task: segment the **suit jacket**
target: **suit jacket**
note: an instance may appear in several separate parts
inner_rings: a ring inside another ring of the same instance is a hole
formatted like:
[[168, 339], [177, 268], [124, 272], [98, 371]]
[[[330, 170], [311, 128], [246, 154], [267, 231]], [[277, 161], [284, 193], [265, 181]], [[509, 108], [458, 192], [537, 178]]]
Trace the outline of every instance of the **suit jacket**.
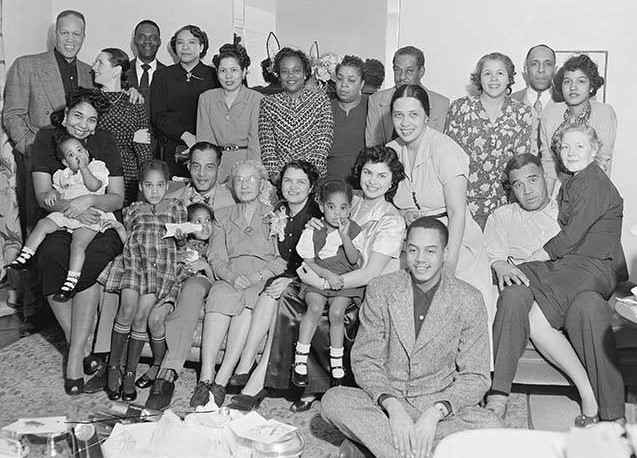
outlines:
[[[127, 79], [131, 87], [136, 88], [144, 98], [145, 107], [150, 119], [150, 81], [149, 83], [149, 87], [145, 89], [140, 89], [139, 84], [139, 79], [142, 75], [138, 76], [136, 66], [137, 60], [136, 58], [131, 60], [131, 67], [128, 73]], [[155, 72], [161, 69], [166, 67], [166, 65], [157, 60]], [[156, 75], [153, 73], [153, 77]]]
[[413, 293], [411, 276], [405, 269], [374, 279], [367, 287], [365, 299], [359, 312], [360, 326], [351, 353], [351, 365], [357, 383], [376, 403], [380, 394], [391, 394], [409, 403], [422, 412], [437, 401], [449, 401], [455, 413], [467, 406], [474, 406], [478, 404], [490, 386], [490, 356], [486, 309], [480, 292], [469, 284], [444, 274], [418, 335], [415, 335]]
[[[54, 112], [63, 108], [66, 102], [64, 89], [58, 65], [53, 50], [38, 54], [19, 57], [10, 68], [7, 74], [4, 97], [3, 122], [9, 137], [15, 149], [24, 155], [33, 142], [35, 135], [40, 128], [50, 125], [50, 115]], [[93, 87], [91, 67], [77, 59], [78, 85], [85, 87]]]
[[[541, 140], [542, 142], [540, 131], [540, 118], [541, 114], [536, 111], [532, 103], [527, 100], [528, 87], [511, 94], [511, 98], [512, 98], [528, 105], [532, 107], [532, 129], [531, 140], [532, 138], [531, 147], [531, 153], [537, 156], [541, 149]], [[545, 109], [554, 102], [553, 94], [551, 89], [551, 98], [544, 108]]]
[[[369, 97], [368, 106], [365, 135], [365, 143], [367, 147], [381, 145], [385, 145], [391, 141], [394, 130], [390, 104], [396, 88], [391, 88], [375, 93]], [[444, 128], [448, 109], [451, 101], [446, 97], [435, 92], [425, 88], [429, 98], [430, 111], [429, 120], [429, 126], [440, 132], [444, 132]]]
[[[158, 157], [158, 142], [157, 137], [153, 130], [151, 119], [151, 106], [150, 81], [149, 83], [149, 87], [145, 89], [140, 89], [139, 84], [139, 78], [137, 74], [137, 66], [136, 68], [137, 58], [131, 60], [131, 67], [127, 76], [127, 81], [129, 82], [130, 86], [136, 88], [144, 98], [144, 103], [145, 109], [148, 119], [148, 125], [150, 126], [151, 138], [151, 150], [154, 157]], [[161, 69], [166, 67], [166, 65], [157, 60], [157, 64], [155, 69], [155, 73]], [[153, 73], [153, 78], [157, 74]]]

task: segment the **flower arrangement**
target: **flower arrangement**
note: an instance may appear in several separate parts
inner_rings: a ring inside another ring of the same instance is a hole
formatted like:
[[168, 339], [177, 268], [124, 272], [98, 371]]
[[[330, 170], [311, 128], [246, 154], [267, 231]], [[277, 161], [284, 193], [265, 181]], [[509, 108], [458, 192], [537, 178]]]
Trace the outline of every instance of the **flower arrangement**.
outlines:
[[279, 207], [279, 208], [268, 213], [265, 218], [267, 224], [269, 224], [269, 237], [278, 237], [279, 242], [282, 242], [285, 238], [285, 228], [287, 224], [288, 215], [284, 206]]
[[335, 82], [336, 76], [336, 67], [343, 59], [335, 53], [325, 53], [317, 59], [312, 59], [312, 74], [318, 85], [320, 85], [323, 89], [331, 81]]

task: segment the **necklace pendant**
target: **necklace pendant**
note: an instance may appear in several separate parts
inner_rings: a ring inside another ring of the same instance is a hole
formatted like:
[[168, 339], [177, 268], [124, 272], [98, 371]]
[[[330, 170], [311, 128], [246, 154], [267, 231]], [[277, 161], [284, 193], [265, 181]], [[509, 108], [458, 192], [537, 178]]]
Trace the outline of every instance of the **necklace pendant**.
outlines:
[[190, 83], [190, 82], [192, 75], [190, 72], [187, 72], [186, 75], [186, 83]]

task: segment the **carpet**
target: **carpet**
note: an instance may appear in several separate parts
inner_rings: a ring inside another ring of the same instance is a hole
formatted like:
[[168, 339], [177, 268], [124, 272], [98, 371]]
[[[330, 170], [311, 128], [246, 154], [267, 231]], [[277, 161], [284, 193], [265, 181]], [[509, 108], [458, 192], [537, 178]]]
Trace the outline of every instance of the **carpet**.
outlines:
[[[21, 417], [64, 415], [71, 420], [84, 420], [91, 412], [102, 411], [111, 403], [104, 393], [71, 397], [64, 394], [62, 367], [65, 343], [60, 330], [52, 330], [24, 338], [1, 350], [0, 355], [0, 404], [0, 426], [6, 425]], [[275, 397], [265, 398], [259, 410], [260, 414], [298, 427], [305, 441], [304, 457], [326, 457], [334, 454], [343, 438], [339, 432], [320, 417], [320, 403], [316, 402], [308, 412], [294, 414], [288, 410], [290, 403], [284, 392]], [[194, 368], [186, 368], [176, 383], [176, 389], [171, 409], [178, 414], [190, 411], [188, 401], [196, 382], [196, 372]], [[526, 394], [514, 393], [510, 398], [505, 422], [512, 428], [528, 428], [528, 422]], [[139, 403], [143, 403], [148, 393], [144, 390], [140, 392]], [[147, 364], [140, 364], [138, 375], [147, 368]]]

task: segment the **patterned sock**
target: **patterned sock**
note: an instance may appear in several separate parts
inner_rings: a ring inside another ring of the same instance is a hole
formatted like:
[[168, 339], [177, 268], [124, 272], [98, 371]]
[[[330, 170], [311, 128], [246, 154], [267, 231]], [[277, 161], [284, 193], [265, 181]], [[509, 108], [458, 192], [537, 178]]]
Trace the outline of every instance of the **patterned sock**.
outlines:
[[332, 377], [337, 378], [342, 378], [346, 375], [343, 367], [343, 363], [344, 347], [330, 347], [330, 364]]
[[310, 344], [304, 344], [297, 341], [296, 346], [295, 359], [294, 363], [295, 363], [294, 369], [298, 374], [305, 375], [307, 374], [307, 362], [308, 356], [310, 349]]

